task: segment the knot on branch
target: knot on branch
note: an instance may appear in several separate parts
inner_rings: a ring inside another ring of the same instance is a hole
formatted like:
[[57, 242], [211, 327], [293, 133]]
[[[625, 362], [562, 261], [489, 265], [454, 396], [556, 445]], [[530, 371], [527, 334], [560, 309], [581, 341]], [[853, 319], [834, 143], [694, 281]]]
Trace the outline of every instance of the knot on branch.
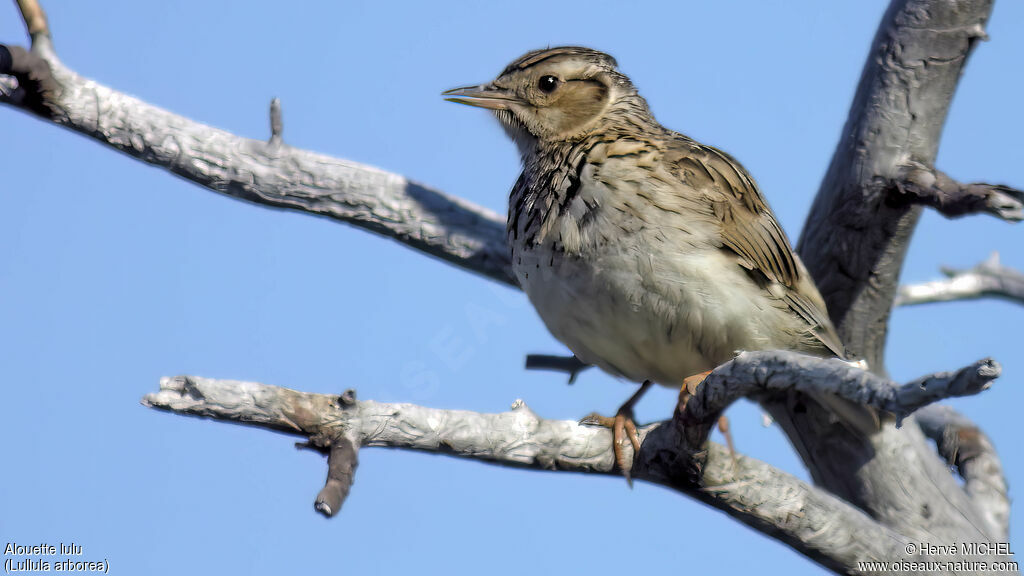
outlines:
[[55, 103], [60, 93], [60, 86], [54, 78], [49, 63], [40, 56], [19, 46], [0, 45], [0, 74], [13, 76], [18, 82], [18, 87], [5, 97], [11, 102], [46, 118], [52, 118], [57, 115], [58, 109]]

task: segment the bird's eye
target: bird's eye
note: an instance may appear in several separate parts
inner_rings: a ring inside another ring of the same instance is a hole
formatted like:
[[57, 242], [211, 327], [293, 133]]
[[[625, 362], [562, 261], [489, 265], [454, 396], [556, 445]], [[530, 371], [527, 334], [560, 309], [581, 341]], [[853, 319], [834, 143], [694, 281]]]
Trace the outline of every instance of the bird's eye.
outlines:
[[561, 81], [557, 77], [549, 75], [544, 75], [538, 81], [538, 87], [540, 91], [549, 94], [553, 92], [557, 88]]

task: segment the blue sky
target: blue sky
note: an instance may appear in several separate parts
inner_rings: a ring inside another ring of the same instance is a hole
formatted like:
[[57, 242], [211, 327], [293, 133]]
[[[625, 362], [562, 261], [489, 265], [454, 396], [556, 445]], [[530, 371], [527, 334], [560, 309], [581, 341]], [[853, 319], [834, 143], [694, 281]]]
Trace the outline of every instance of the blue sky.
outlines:
[[[340, 516], [326, 521], [311, 509], [327, 468], [321, 456], [293, 449], [293, 438], [258, 430], [158, 413], [137, 403], [164, 376], [184, 373], [256, 381], [325, 393], [356, 387], [361, 398], [493, 412], [521, 397], [544, 418], [578, 418], [594, 409], [611, 413], [633, 388], [591, 370], [570, 388], [560, 375], [523, 371], [525, 354], [562, 352], [521, 295], [351, 227], [224, 198], [13, 110], [0, 108], [2, 179], [0, 221], [0, 352], [5, 394], [0, 410], [5, 465], [0, 487], [0, 542], [82, 544], [85, 559], [109, 559], [112, 574], [443, 573], [642, 573], [667, 568], [689, 572], [815, 574], [821, 569], [788, 549], [683, 496], [639, 482], [631, 492], [621, 479], [513, 470], [445, 457], [379, 449], [363, 449], [355, 486]], [[869, 45], [886, 2], [667, 2], [632, 8], [615, 2], [474, 4], [174, 2], [66, 2], [45, 1], [60, 57], [80, 74], [199, 121], [258, 139], [268, 135], [267, 106], [274, 95], [282, 99], [287, 143], [391, 170], [502, 212], [519, 167], [514, 148], [487, 113], [442, 102], [441, 90], [489, 79], [525, 50], [556, 44], [585, 44], [614, 54], [665, 125], [731, 152], [756, 176], [788, 233], [795, 240], [838, 137]], [[1000, 449], [1012, 486], [1024, 478], [1019, 421], [1024, 361], [1019, 351], [1024, 308], [991, 300], [897, 310], [890, 328], [889, 370], [899, 380], [964, 365], [990, 354], [1004, 363], [1005, 375], [990, 392], [953, 403], [982, 424]], [[944, 134], [938, 166], [958, 179], [1024, 184], [1019, 58], [1024, 52], [1024, 4], [1001, 2], [963, 78]], [[1020, 229], [984, 216], [948, 221], [928, 213], [915, 236], [903, 277], [912, 281], [932, 279], [941, 265], [971, 266], [997, 248], [1005, 263], [1024, 269]], [[806, 473], [777, 428], [763, 428], [757, 408], [746, 403], [730, 410], [738, 448], [806, 478]], [[670, 416], [674, 392], [657, 389], [637, 408], [640, 421]], [[0, 43], [26, 42], [14, 4], [0, 2]]]

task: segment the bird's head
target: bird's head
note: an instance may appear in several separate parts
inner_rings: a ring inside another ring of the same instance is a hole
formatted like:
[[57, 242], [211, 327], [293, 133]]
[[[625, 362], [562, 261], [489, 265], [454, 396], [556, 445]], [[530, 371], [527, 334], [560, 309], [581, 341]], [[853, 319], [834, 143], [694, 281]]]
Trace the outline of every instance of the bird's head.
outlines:
[[604, 125], [603, 121], [617, 102], [635, 100], [634, 105], [646, 110], [646, 106], [627, 77], [616, 70], [616, 61], [608, 54], [582, 47], [558, 47], [529, 52], [508, 65], [500, 75], [490, 83], [456, 88], [442, 93], [446, 100], [492, 110], [513, 140], [523, 148], [538, 142], [559, 142], [576, 140]]

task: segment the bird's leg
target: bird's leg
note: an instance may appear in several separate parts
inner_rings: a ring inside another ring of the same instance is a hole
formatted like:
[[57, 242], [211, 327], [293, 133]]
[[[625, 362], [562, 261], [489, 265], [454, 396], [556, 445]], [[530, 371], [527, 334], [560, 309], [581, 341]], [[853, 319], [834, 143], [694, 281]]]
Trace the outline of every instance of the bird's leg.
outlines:
[[627, 462], [623, 450], [623, 443], [627, 436], [634, 450], [634, 455], [640, 451], [640, 443], [633, 415], [633, 407], [651, 386], [652, 382], [648, 379], [641, 386], [626, 402], [621, 405], [614, 417], [608, 417], [592, 413], [580, 420], [581, 424], [600, 425], [611, 429], [613, 433], [613, 451], [616, 463], [625, 477], [631, 487], [632, 483], [630, 472], [631, 468], [631, 462]]
[[730, 455], [735, 459], [736, 452], [734, 443], [729, 424], [728, 418], [723, 414], [718, 419], [717, 423], [719, 430], [725, 438]]

